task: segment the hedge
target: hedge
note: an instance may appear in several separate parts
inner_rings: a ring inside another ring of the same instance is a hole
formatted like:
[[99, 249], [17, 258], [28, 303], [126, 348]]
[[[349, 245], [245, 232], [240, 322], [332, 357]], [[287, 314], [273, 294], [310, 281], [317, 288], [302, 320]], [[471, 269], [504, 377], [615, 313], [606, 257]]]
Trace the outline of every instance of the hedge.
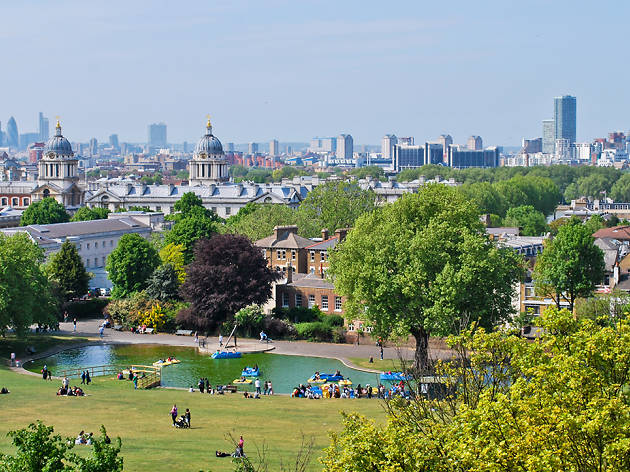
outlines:
[[294, 325], [297, 332], [298, 337], [302, 339], [306, 339], [310, 341], [317, 341], [330, 342], [333, 338], [333, 331], [332, 327], [323, 322], [309, 322], [305, 323], [298, 323]]
[[70, 318], [84, 319], [89, 318], [103, 318], [103, 310], [110, 300], [106, 298], [93, 298], [93, 299], [74, 301], [69, 301], [62, 305], [62, 313], [67, 312]]

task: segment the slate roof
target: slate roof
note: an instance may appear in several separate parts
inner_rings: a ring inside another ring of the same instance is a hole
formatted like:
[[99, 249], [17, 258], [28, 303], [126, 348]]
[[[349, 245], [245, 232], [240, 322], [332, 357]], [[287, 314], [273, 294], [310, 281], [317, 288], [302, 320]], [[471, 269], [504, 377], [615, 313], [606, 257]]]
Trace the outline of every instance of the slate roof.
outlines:
[[289, 286], [300, 287], [317, 288], [334, 290], [334, 285], [326, 280], [314, 274], [310, 274], [294, 273], [292, 276], [292, 282], [285, 285]]
[[259, 247], [277, 249], [298, 249], [305, 248], [313, 244], [312, 240], [300, 236], [291, 231], [281, 230], [277, 240], [274, 229], [274, 234], [265, 238], [259, 240], [255, 242], [255, 245]]
[[595, 238], [606, 238], [615, 239], [623, 241], [630, 241], [630, 226], [617, 226], [609, 228], [603, 228], [594, 233], [593, 236]]
[[338, 238], [335, 236], [333, 237], [328, 239], [311, 245], [306, 247], [306, 249], [313, 250], [326, 250], [334, 248], [338, 242]]

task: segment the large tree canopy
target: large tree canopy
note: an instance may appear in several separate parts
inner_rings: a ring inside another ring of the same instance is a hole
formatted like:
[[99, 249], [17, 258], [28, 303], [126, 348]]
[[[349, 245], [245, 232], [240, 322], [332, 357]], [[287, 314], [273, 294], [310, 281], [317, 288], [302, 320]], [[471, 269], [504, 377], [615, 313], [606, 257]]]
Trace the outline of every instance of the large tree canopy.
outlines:
[[52, 255], [46, 269], [48, 276], [59, 288], [62, 296], [65, 300], [69, 300], [75, 297], [79, 297], [87, 293], [89, 285], [90, 276], [86, 271], [82, 260], [74, 244], [69, 241], [65, 241], [58, 252]]
[[559, 308], [563, 299], [568, 301], [571, 312], [578, 297], [588, 298], [593, 293], [597, 284], [603, 282], [604, 270], [604, 263], [603, 252], [595, 245], [591, 230], [576, 219], [571, 219], [568, 223], [560, 227], [556, 236], [550, 241], [546, 242], [543, 252], [537, 258], [533, 276], [537, 293], [552, 297]]
[[69, 215], [62, 204], [58, 203], [53, 197], [48, 197], [37, 202], [31, 203], [21, 216], [21, 225], [24, 226], [35, 224], [48, 224], [68, 222], [69, 220]]
[[[294, 224], [298, 224], [298, 212], [283, 204], [252, 204], [248, 204], [240, 210], [238, 214], [231, 217], [226, 220], [226, 227], [227, 231], [247, 236], [251, 241], [256, 241], [272, 234], [275, 226]], [[240, 214], [245, 210], [244, 215]]]
[[204, 210], [199, 210], [194, 211], [192, 216], [184, 217], [177, 219], [171, 230], [167, 232], [164, 238], [164, 243], [167, 245], [171, 244], [182, 245], [184, 249], [183, 251], [185, 263], [189, 263], [193, 257], [193, 249], [196, 242], [202, 238], [209, 238], [218, 232], [218, 224], [212, 219], [202, 214], [195, 214], [195, 211], [200, 212]]
[[443, 336], [461, 330], [474, 320], [486, 327], [508, 319], [512, 313], [511, 298], [515, 285], [522, 273], [522, 259], [514, 251], [494, 246], [482, 231], [476, 207], [460, 193], [448, 187], [438, 184], [425, 186], [418, 194], [408, 194], [394, 203], [359, 217], [353, 230], [330, 256], [330, 272], [338, 292], [347, 297], [346, 308], [350, 316], [364, 317], [371, 323], [377, 334], [383, 336], [411, 334], [416, 338], [415, 367], [424, 371], [429, 367], [427, 347], [429, 334]]
[[114, 285], [112, 296], [116, 298], [122, 298], [128, 296], [132, 293], [146, 288], [147, 280], [160, 263], [160, 258], [155, 248], [146, 239], [135, 233], [123, 235], [120, 239], [116, 248], [112, 251], [108, 257], [106, 267], [109, 277]]
[[371, 190], [363, 190], [356, 183], [343, 181], [328, 182], [313, 189], [299, 206], [299, 229], [301, 234], [306, 237], [315, 237], [321, 234], [321, 229], [326, 228], [333, 232], [339, 228], [352, 227], [358, 217], [373, 210], [376, 204], [376, 194]]
[[503, 222], [504, 226], [521, 228], [521, 234], [525, 236], [541, 236], [547, 229], [547, 225], [543, 214], [530, 205], [523, 205], [525, 206], [514, 207], [509, 209]]
[[101, 219], [107, 219], [110, 212], [111, 211], [105, 208], [94, 207], [96, 208], [80, 207], [70, 220], [72, 221], [85, 221]]
[[13, 327], [19, 335], [23, 335], [31, 324], [38, 323], [53, 325], [56, 321], [57, 309], [48, 279], [42, 270], [41, 264], [44, 260], [44, 253], [42, 249], [30, 240], [26, 233], [19, 233], [12, 236], [0, 235], [0, 334], [4, 334], [9, 327]]
[[267, 267], [266, 261], [258, 248], [254, 247], [250, 240], [243, 236], [224, 234], [215, 236], [210, 239], [201, 239], [196, 243], [194, 261], [186, 267], [186, 279], [180, 290], [184, 299], [190, 303], [190, 308], [185, 309], [178, 314], [178, 322], [204, 330], [210, 330], [231, 317], [239, 310], [248, 305], [265, 303], [271, 295], [271, 283], [279, 278], [279, 274]]

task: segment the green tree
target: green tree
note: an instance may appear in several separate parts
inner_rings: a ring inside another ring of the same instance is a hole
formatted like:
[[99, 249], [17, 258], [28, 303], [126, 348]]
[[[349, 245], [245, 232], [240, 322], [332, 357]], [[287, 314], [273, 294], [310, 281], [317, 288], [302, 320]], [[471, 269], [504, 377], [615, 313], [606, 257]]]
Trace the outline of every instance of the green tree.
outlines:
[[385, 177], [385, 174], [383, 168], [376, 166], [363, 166], [365, 167], [360, 167], [353, 169], [348, 173], [358, 179], [363, 179], [369, 176], [376, 179], [381, 179]]
[[197, 196], [194, 192], [185, 192], [182, 196], [174, 205], [174, 210], [181, 213], [183, 217], [189, 216], [193, 208], [204, 208], [201, 198]]
[[177, 272], [171, 264], [164, 264], [157, 267], [147, 282], [146, 293], [150, 298], [162, 301], [178, 299], [178, 290], [180, 285]]
[[301, 204], [298, 210], [299, 228], [301, 234], [306, 237], [317, 237], [324, 227], [332, 231], [339, 228], [351, 227], [359, 216], [372, 211], [376, 206], [376, 194], [371, 190], [363, 190], [356, 183], [341, 181], [329, 182], [318, 186], [310, 192]]
[[597, 173], [582, 177], [577, 180], [578, 193], [580, 197], [588, 197], [594, 199], [601, 199], [605, 194], [610, 192], [612, 186], [616, 179], [615, 174], [606, 174]]
[[411, 334], [416, 339], [415, 368], [424, 371], [428, 370], [428, 339], [430, 334], [442, 336], [461, 330], [474, 321], [483, 326], [490, 326], [508, 318], [513, 313], [510, 301], [516, 283], [522, 274], [522, 259], [511, 250], [494, 246], [483, 232], [476, 206], [456, 190], [439, 184], [425, 186], [416, 194], [405, 195], [394, 203], [365, 214], [358, 219], [354, 228], [331, 255], [329, 271], [339, 294], [347, 296], [346, 308], [347, 316], [367, 319], [378, 336], [385, 336]]
[[159, 255], [156, 250], [148, 241], [138, 234], [133, 233], [123, 235], [120, 239], [116, 248], [112, 251], [108, 257], [106, 267], [109, 277], [114, 286], [112, 293], [113, 298], [121, 298], [126, 297], [134, 292], [142, 290], [146, 287], [148, 279], [160, 263]]
[[551, 214], [562, 197], [558, 188], [552, 180], [548, 178], [535, 176], [526, 176], [518, 175], [507, 180], [501, 181], [494, 184], [495, 189], [501, 194], [507, 203], [508, 208], [527, 205], [531, 205], [538, 211], [546, 215]]
[[504, 217], [507, 210], [507, 204], [503, 196], [488, 182], [483, 182], [479, 183], [467, 184], [460, 186], [459, 190], [468, 198], [476, 203], [481, 213], [488, 214], [495, 214]]
[[185, 279], [184, 258], [184, 246], [181, 244], [168, 243], [158, 252], [163, 265], [170, 264], [177, 274], [179, 283], [183, 283]]
[[538, 211], [531, 205], [526, 205], [524, 206], [514, 207], [509, 209], [503, 222], [504, 226], [522, 228], [521, 233], [526, 236], [539, 236], [545, 232], [547, 228], [547, 226], [544, 215]]
[[59, 287], [61, 294], [66, 301], [76, 297], [80, 297], [88, 292], [90, 276], [86, 270], [82, 260], [75, 245], [69, 241], [65, 241], [61, 246], [60, 250], [51, 256], [46, 268], [46, 271], [50, 279]]
[[261, 306], [253, 304], [242, 308], [235, 314], [234, 319], [245, 336], [252, 337], [257, 336], [259, 331], [263, 328], [263, 324], [265, 316]]
[[474, 330], [446, 340], [457, 354], [454, 362], [439, 364], [439, 370], [445, 399], [429, 400], [419, 394], [409, 401], [389, 401], [385, 425], [356, 414], [344, 414], [344, 429], [339, 433], [331, 433], [331, 442], [322, 460], [326, 471], [341, 472], [353, 470], [393, 472], [429, 471], [434, 472], [546, 472], [550, 471], [601, 472], [620, 472], [630, 470], [630, 400], [627, 373], [630, 369], [630, 325], [627, 319], [615, 325], [600, 328], [591, 320], [575, 320], [567, 310], [558, 311], [554, 308], [544, 313], [539, 323], [543, 329], [539, 342], [533, 343], [505, 332], [487, 333], [483, 330]]
[[22, 215], [20, 225], [25, 226], [35, 224], [48, 224], [68, 222], [69, 220], [69, 216], [64, 207], [53, 198], [50, 196], [39, 201], [31, 203]]
[[610, 196], [614, 201], [622, 202], [626, 202], [630, 201], [630, 174], [626, 173], [619, 178], [611, 187]]
[[559, 308], [562, 298], [569, 302], [569, 310], [572, 311], [577, 298], [587, 298], [593, 294], [596, 284], [601, 283], [604, 275], [604, 263], [603, 252], [594, 244], [594, 240], [589, 229], [576, 220], [559, 228], [556, 238], [546, 242], [543, 252], [537, 258], [533, 275], [537, 294], [552, 297]]
[[22, 337], [32, 323], [38, 323], [52, 325], [56, 322], [56, 314], [58, 310], [48, 279], [41, 268], [44, 260], [44, 252], [38, 245], [32, 242], [26, 233], [18, 233], [12, 236], [0, 234], [0, 334], [5, 334], [8, 327], [13, 327], [18, 335]]
[[107, 219], [108, 215], [111, 212], [105, 208], [94, 207], [96, 208], [80, 207], [70, 220], [72, 221], [85, 221], [101, 219]]
[[164, 239], [164, 244], [181, 244], [184, 248], [183, 252], [184, 256], [184, 262], [187, 264], [192, 262], [194, 245], [200, 238], [209, 238], [218, 232], [218, 225], [215, 220], [202, 214], [193, 214], [201, 210], [195, 210], [191, 209], [192, 216], [178, 218], [170, 231], [167, 232]]
[[272, 234], [274, 226], [296, 224], [298, 223], [298, 212], [283, 204], [256, 204], [253, 212], [250, 212], [241, 217], [240, 212], [236, 216], [236, 220], [227, 219], [226, 224], [226, 231], [239, 234], [246, 236], [252, 241], [256, 241]]

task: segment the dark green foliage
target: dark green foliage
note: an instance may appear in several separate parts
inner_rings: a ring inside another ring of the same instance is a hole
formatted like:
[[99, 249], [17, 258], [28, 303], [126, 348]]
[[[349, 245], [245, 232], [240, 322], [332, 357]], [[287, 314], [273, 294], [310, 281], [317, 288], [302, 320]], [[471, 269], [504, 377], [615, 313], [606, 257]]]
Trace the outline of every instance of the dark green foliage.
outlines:
[[95, 207], [96, 208], [80, 207], [70, 220], [72, 221], [85, 221], [101, 219], [107, 219], [108, 215], [110, 212], [108, 209]]
[[58, 252], [52, 255], [46, 269], [49, 278], [59, 287], [60, 293], [64, 300], [69, 300], [73, 298], [80, 297], [88, 292], [88, 285], [90, 277], [85, 268], [82, 260], [75, 245], [69, 241], [65, 241]]
[[218, 230], [218, 225], [213, 219], [204, 215], [194, 215], [178, 219], [171, 230], [167, 232], [164, 241], [164, 246], [171, 243], [184, 245], [184, 260], [186, 264], [190, 263], [193, 258], [193, 252], [195, 244], [198, 240], [205, 238], [211, 238]]
[[345, 323], [344, 319], [342, 316], [334, 314], [330, 315], [323, 314], [321, 318], [324, 323], [329, 326], [334, 327], [343, 327]]
[[503, 223], [506, 227], [517, 227], [521, 228], [521, 234], [525, 236], [539, 236], [545, 233], [547, 227], [544, 215], [529, 205], [524, 206], [514, 207], [509, 209]]
[[123, 235], [120, 239], [117, 246], [108, 257], [106, 267], [110, 279], [114, 285], [112, 296], [118, 298], [129, 296], [131, 293], [142, 290], [146, 287], [147, 281], [150, 276], [160, 263], [159, 255], [156, 250], [148, 241], [137, 233]]
[[24, 226], [35, 224], [48, 224], [68, 222], [70, 218], [63, 205], [59, 204], [53, 197], [48, 197], [33, 203], [23, 212], [20, 224]]
[[62, 307], [62, 312], [68, 312], [70, 318], [84, 319], [97, 318], [102, 318], [105, 307], [109, 304], [109, 299], [105, 298], [94, 298], [86, 300], [70, 301], [63, 304]]
[[156, 269], [148, 280], [147, 283], [146, 293], [150, 298], [163, 301], [177, 299], [179, 298], [178, 292], [179, 286], [178, 274], [177, 273], [171, 264], [163, 264]]
[[332, 341], [333, 337], [333, 327], [321, 321], [314, 322], [296, 323], [295, 328], [297, 332], [298, 338], [311, 341], [328, 342]]
[[275, 318], [288, 320], [293, 323], [298, 323], [320, 321], [319, 315], [320, 311], [304, 307], [280, 308], [276, 307], [272, 310], [272, 314]]

